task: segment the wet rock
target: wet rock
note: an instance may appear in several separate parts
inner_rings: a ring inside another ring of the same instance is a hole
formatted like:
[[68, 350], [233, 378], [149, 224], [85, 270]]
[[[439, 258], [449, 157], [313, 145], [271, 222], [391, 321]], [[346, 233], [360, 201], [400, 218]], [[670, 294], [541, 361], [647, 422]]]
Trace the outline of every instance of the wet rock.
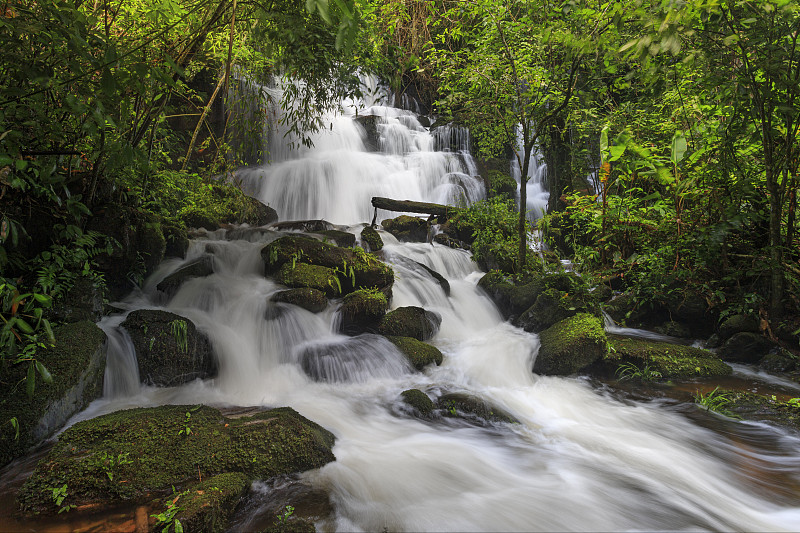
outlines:
[[689, 327], [682, 323], [674, 321], [668, 321], [653, 329], [658, 333], [669, 336], [679, 338], [692, 338], [692, 332]]
[[378, 131], [379, 117], [371, 115], [362, 115], [354, 118], [354, 122], [358, 124], [363, 128], [365, 133], [364, 140], [365, 148], [367, 152], [376, 152], [380, 151], [380, 136]]
[[580, 313], [559, 322], [540, 333], [540, 349], [534, 363], [533, 371], [538, 374], [549, 375], [566, 375], [574, 373], [590, 365], [605, 355], [607, 348], [607, 341], [602, 322], [595, 316], [585, 313]]
[[526, 331], [535, 332], [541, 331], [564, 319], [580, 313], [590, 313], [597, 316], [595, 303], [591, 300], [582, 298], [580, 294], [562, 292], [554, 288], [549, 288], [539, 293], [533, 305], [522, 313], [514, 323]]
[[451, 219], [439, 226], [439, 232], [437, 235], [443, 235], [458, 243], [460, 248], [468, 248], [475, 241], [475, 233], [477, 229], [472, 224], [460, 219]]
[[630, 327], [639, 327], [645, 325], [643, 321], [647, 316], [648, 310], [642, 308], [635, 296], [629, 293], [623, 293], [608, 301], [603, 307], [608, 314], [617, 324]]
[[280, 231], [300, 231], [314, 233], [322, 232], [334, 229], [334, 225], [322, 219], [318, 220], [281, 221], [272, 225], [272, 229]]
[[423, 417], [427, 417], [434, 411], [434, 403], [425, 393], [418, 389], [409, 389], [402, 392], [401, 395], [403, 402], [420, 414]]
[[385, 337], [394, 344], [406, 357], [413, 367], [417, 370], [422, 370], [426, 365], [433, 364], [440, 365], [443, 361], [443, 355], [439, 349], [431, 345], [412, 337], [394, 336]]
[[[485, 275], [479, 280], [478, 285], [495, 304], [503, 317], [507, 318], [512, 315], [515, 308], [510, 301], [515, 288], [514, 284], [509, 281], [510, 278], [498, 271], [491, 271]], [[534, 300], [528, 305], [532, 305]]]
[[773, 349], [779, 346], [769, 339], [757, 333], [746, 332], [734, 333], [729, 339], [727, 339], [723, 344], [719, 350], [719, 354], [722, 359], [726, 361], [746, 363], [757, 363], [768, 353]]
[[183, 283], [189, 279], [197, 277], [205, 277], [214, 273], [212, 257], [205, 255], [197, 259], [188, 263], [163, 279], [157, 286], [158, 290], [171, 297], [179, 288]]
[[767, 422], [795, 430], [800, 430], [800, 409], [797, 404], [778, 400], [774, 395], [769, 397], [749, 392], [724, 390], [719, 392], [726, 394], [730, 401], [727, 407], [730, 412], [743, 419]]
[[337, 246], [346, 247], [354, 247], [356, 239], [354, 234], [348, 232], [337, 230], [326, 230], [322, 231], [316, 232], [324, 238], [333, 241]]
[[384, 294], [376, 290], [367, 290], [361, 289], [344, 296], [339, 312], [340, 321], [339, 332], [349, 335], [357, 335], [368, 332], [373, 333], [378, 330], [378, 324], [385, 314], [388, 307], [388, 299]]
[[390, 233], [402, 242], [428, 242], [428, 224], [425, 220], [415, 217], [406, 215], [402, 215], [393, 219], [382, 220], [381, 224], [386, 231]]
[[252, 197], [243, 195], [241, 199], [237, 202], [239, 209], [230, 213], [227, 217], [224, 217], [222, 221], [227, 223], [248, 224], [252, 226], [264, 226], [273, 223], [278, 219], [278, 215], [275, 209], [267, 205]]
[[323, 266], [311, 265], [303, 263], [298, 263], [293, 266], [287, 263], [282, 266], [275, 276], [276, 281], [289, 287], [296, 288], [310, 288], [323, 292], [327, 297], [332, 298], [341, 295], [341, 284], [337, 275], [332, 269]]
[[783, 349], [771, 352], [764, 356], [759, 363], [759, 368], [768, 372], [777, 373], [781, 373], [790, 372], [798, 368], [798, 364], [797, 357]]
[[361, 233], [361, 238], [363, 242], [367, 244], [369, 252], [374, 252], [378, 251], [382, 249], [384, 244], [382, 239], [379, 234], [375, 229], [370, 226], [365, 226]]
[[186, 318], [172, 313], [158, 310], [138, 310], [130, 313], [121, 325], [127, 330], [136, 349], [140, 378], [146, 384], [169, 387], [187, 383], [196, 379], [204, 379], [215, 377], [217, 372], [217, 363], [208, 338], [196, 328], [193, 322]]
[[726, 341], [737, 333], [747, 332], [748, 333], [759, 333], [760, 319], [755, 315], [733, 315], [728, 318], [720, 325], [718, 335], [721, 342]]
[[299, 354], [300, 367], [314, 381], [329, 382], [362, 382], [379, 377], [399, 376], [410, 371], [411, 367], [403, 356], [388, 339], [379, 335], [365, 334], [340, 340], [308, 343]]
[[446, 234], [442, 233], [438, 233], [433, 237], [433, 241], [444, 246], [455, 249], [460, 249], [469, 248], [464, 243], [453, 238]]
[[[90, 321], [81, 321], [55, 328], [55, 347], [37, 351], [36, 358], [47, 370], [53, 378], [52, 383], [44, 383], [40, 375], [36, 374], [34, 395], [30, 399], [25, 392], [25, 381], [29, 367], [25, 364], [4, 367], [0, 387], [0, 422], [0, 467], [50, 437], [72, 417], [102, 395], [105, 366], [105, 333]], [[19, 426], [19, 436], [8, 421], [15, 417]]]
[[[78, 423], [64, 432], [46, 458], [42, 460], [18, 494], [18, 506], [26, 513], [57, 513], [60, 507], [137, 501], [154, 493], [170, 494], [171, 487], [191, 486], [190, 491], [204, 493], [187, 498], [185, 510], [202, 524], [214, 516], [193, 514], [190, 510], [226, 505], [222, 502], [232, 502], [242, 486], [254, 480], [318, 468], [336, 459], [331, 450], [335, 439], [331, 433], [288, 408], [278, 408], [235, 419], [224, 417], [218, 410], [205, 406], [170, 406], [120, 411]], [[51, 487], [59, 487], [68, 485], [68, 494], [59, 507], [53, 502]], [[213, 485], [222, 490], [219, 499], [211, 494]], [[204, 478], [206, 485], [195, 485], [198, 476]], [[225, 474], [240, 474], [223, 478], [215, 477]]]
[[420, 307], [410, 306], [398, 308], [388, 313], [381, 319], [378, 330], [383, 335], [389, 336], [412, 337], [420, 341], [424, 341], [430, 339], [438, 332], [441, 321], [441, 316], [436, 313], [426, 310]]
[[482, 399], [471, 395], [460, 393], [446, 393], [437, 399], [436, 406], [444, 416], [471, 419], [477, 419], [483, 422], [494, 422], [519, 423], [516, 419], [505, 411], [494, 406]]
[[426, 265], [415, 261], [415, 263], [423, 269], [435, 279], [439, 284], [444, 292], [446, 296], [450, 296], [450, 285], [448, 280], [438, 272], [432, 269]]
[[328, 302], [324, 292], [313, 288], [298, 288], [278, 292], [272, 295], [271, 302], [286, 303], [299, 306], [313, 313], [319, 313], [327, 308]]
[[607, 375], [613, 375], [622, 363], [633, 364], [637, 369], [642, 369], [646, 366], [651, 370], [656, 372], [664, 379], [723, 376], [732, 374], [732, 368], [723, 362], [720, 358], [710, 351], [683, 345], [610, 335], [609, 342], [612, 348], [603, 358], [601, 364]]
[[[229, 472], [216, 475], [199, 483], [195, 484], [181, 492], [179, 498], [175, 503], [181, 510], [175, 515], [175, 519], [179, 520], [185, 531], [201, 531], [211, 533], [227, 531], [229, 521], [239, 503], [245, 495], [252, 482], [247, 475], [241, 472]], [[169, 496], [165, 503], [173, 502], [174, 496]]]

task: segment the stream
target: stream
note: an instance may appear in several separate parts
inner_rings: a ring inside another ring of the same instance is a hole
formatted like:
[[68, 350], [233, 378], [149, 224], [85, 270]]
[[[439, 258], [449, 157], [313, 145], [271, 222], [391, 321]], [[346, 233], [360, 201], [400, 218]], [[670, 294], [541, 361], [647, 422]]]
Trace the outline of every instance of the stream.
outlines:
[[[289, 406], [336, 434], [335, 462], [289, 481], [330, 498], [316, 525], [324, 531], [618, 531], [623, 530], [800, 531], [800, 437], [766, 424], [733, 421], [701, 412], [693, 404], [666, 399], [634, 399], [586, 378], [537, 376], [531, 370], [538, 348], [538, 337], [509, 325], [476, 285], [482, 275], [468, 253], [436, 244], [402, 243], [381, 230], [385, 245], [382, 257], [397, 273], [390, 308], [415, 305], [442, 315], [441, 329], [431, 342], [444, 353], [444, 364], [415, 372], [374, 336], [346, 337], [336, 333], [336, 303], [318, 315], [268, 298], [283, 287], [264, 276], [260, 248], [284, 234], [267, 228], [237, 227], [197, 233], [184, 260], [167, 259], [141, 288], [116, 305], [126, 311], [144, 308], [165, 309], [191, 319], [210, 339], [219, 361], [219, 377], [172, 388], [140, 386], [131, 344], [119, 326], [125, 313], [105, 318], [100, 325], [110, 336], [105, 394], [70, 423], [128, 407], [203, 403], [223, 408]], [[483, 197], [465, 131], [448, 127], [429, 132], [413, 113], [374, 103], [361, 107], [358, 114], [379, 116], [380, 152], [366, 152], [363, 129], [350, 112], [330, 119], [333, 128], [314, 137], [314, 147], [292, 152], [264, 167], [244, 169], [236, 174], [250, 194], [275, 208], [283, 220], [323, 219], [357, 235], [373, 217], [372, 196], [466, 205]], [[450, 391], [474, 395], [511, 414], [521, 423], [476, 424], [464, 419], [425, 421], [412, 416], [399, 393], [415, 387], [434, 397]], [[159, 281], [183, 265], [207, 253], [213, 258], [214, 274], [186, 282], [168, 303], [155, 288]], [[268, 526], [259, 522], [259, 506], [276, 505], [269, 495], [283, 490], [272, 482], [253, 487], [258, 496], [236, 519], [234, 531]], [[308, 352], [325, 353], [329, 364], [308, 374], [301, 363]], [[442, 274], [451, 283], [450, 297], [416, 261]], [[378, 211], [378, 222], [398, 214]]]

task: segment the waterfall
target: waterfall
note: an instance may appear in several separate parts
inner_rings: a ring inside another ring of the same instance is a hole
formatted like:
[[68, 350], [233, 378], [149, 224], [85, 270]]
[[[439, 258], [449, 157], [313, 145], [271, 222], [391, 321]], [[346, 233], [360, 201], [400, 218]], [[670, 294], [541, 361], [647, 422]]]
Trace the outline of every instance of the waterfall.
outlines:
[[[800, 529], [797, 489], [800, 484], [800, 437], [762, 424], [698, 422], [694, 407], [665, 400], [641, 401], [622, 399], [587, 379], [537, 376], [531, 371], [539, 346], [538, 337], [509, 325], [476, 285], [482, 275], [467, 252], [427, 243], [403, 243], [379, 229], [385, 244], [383, 256], [397, 273], [390, 307], [418, 305], [442, 316], [440, 331], [429, 341], [443, 352], [444, 363], [415, 373], [385, 339], [370, 334], [347, 338], [335, 332], [337, 301], [319, 314], [270, 300], [282, 287], [264, 276], [259, 254], [262, 247], [281, 235], [268, 228], [234, 228], [205, 233], [193, 241], [186, 261], [166, 261], [143, 287], [120, 304], [127, 310], [156, 307], [188, 317], [209, 337], [219, 364], [219, 377], [167, 389], [129, 386], [138, 382], [117, 316], [102, 324], [119, 348], [109, 349], [106, 396], [93, 404], [83, 417], [137, 405], [173, 403], [248, 406], [289, 406], [336, 434], [335, 461], [301, 479], [328, 494], [335, 510], [318, 528], [327, 531], [405, 531], [708, 530], [771, 531]], [[376, 99], [359, 105], [358, 116], [374, 117], [378, 151], [367, 151], [367, 131], [357, 123], [355, 110], [324, 120], [332, 127], [313, 135], [314, 146], [288, 149], [267, 165], [236, 172], [252, 195], [276, 208], [282, 219], [324, 219], [357, 233], [372, 217], [371, 196], [438, 202], [472, 202], [482, 197], [463, 130], [440, 128], [431, 133], [413, 112], [387, 107]], [[480, 426], [463, 419], [428, 421], [415, 418], [402, 407], [401, 392], [414, 387], [434, 398], [450, 392], [472, 395], [510, 414], [518, 423], [495, 422]], [[159, 280], [202, 253], [214, 256], [214, 273], [184, 283], [167, 303], [155, 288]], [[547, 203], [541, 186], [544, 168], [536, 154], [531, 176], [528, 207], [534, 214]], [[420, 263], [442, 275], [450, 284], [450, 296]], [[377, 221], [397, 215], [384, 211]], [[277, 153], [273, 136], [269, 152]]]
[[[546, 187], [547, 166], [544, 161], [544, 157], [538, 145], [535, 145], [529, 159], [527, 176], [528, 180], [526, 184], [527, 199], [526, 208], [528, 221], [534, 222], [545, 214], [547, 209], [549, 198], [549, 192]], [[516, 180], [518, 184], [522, 184], [521, 175], [521, 169], [518, 161], [516, 157], [512, 157], [511, 165], [512, 177]], [[522, 145], [522, 131], [521, 126], [517, 126], [517, 141], [518, 147]], [[520, 154], [524, 153], [520, 149]]]

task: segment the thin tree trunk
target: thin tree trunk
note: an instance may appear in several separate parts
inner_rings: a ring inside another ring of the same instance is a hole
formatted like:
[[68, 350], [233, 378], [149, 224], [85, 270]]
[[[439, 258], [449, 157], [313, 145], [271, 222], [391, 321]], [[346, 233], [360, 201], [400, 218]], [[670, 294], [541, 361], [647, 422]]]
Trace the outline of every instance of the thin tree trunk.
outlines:
[[527, 253], [527, 220], [526, 216], [527, 196], [527, 186], [529, 166], [529, 162], [533, 147], [533, 143], [526, 143], [524, 147], [520, 179], [520, 194], [519, 217], [518, 229], [519, 243], [518, 257], [519, 263], [518, 270], [518, 274], [522, 274], [525, 270]]
[[223, 75], [219, 80], [207, 104], [204, 108], [202, 112], [192, 136], [181, 170], [182, 171], [186, 170], [198, 135], [203, 123], [215, 100], [226, 78]]

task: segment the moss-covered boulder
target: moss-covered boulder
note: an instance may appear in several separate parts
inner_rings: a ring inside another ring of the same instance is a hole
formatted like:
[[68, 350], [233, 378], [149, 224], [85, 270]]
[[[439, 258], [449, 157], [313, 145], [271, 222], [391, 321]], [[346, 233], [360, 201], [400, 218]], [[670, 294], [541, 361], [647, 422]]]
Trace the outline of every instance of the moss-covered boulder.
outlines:
[[414, 368], [421, 371], [426, 365], [433, 364], [440, 365], [443, 361], [443, 355], [439, 349], [434, 346], [423, 342], [415, 338], [399, 336], [387, 336], [386, 338], [394, 344], [406, 357]]
[[749, 315], [738, 314], [729, 317], [720, 324], [718, 334], [720, 341], [726, 341], [734, 335], [741, 332], [754, 333], [759, 333], [760, 320], [758, 316], [753, 314]]
[[233, 201], [228, 203], [234, 205], [239, 209], [229, 209], [220, 221], [228, 223], [248, 224], [252, 226], [264, 226], [275, 222], [278, 218], [277, 212], [271, 207], [254, 198], [242, 194], [241, 197], [237, 193], [238, 201]]
[[313, 288], [297, 288], [277, 292], [272, 295], [270, 301], [278, 303], [286, 303], [299, 306], [313, 313], [319, 313], [327, 308], [328, 302], [324, 292]]
[[734, 362], [749, 363], [753, 364], [757, 363], [772, 350], [780, 347], [775, 342], [757, 333], [745, 332], [740, 332], [733, 335], [723, 343], [718, 352], [721, 358], [726, 361]]
[[275, 280], [280, 283], [289, 287], [296, 288], [311, 288], [325, 293], [327, 297], [332, 298], [340, 295], [342, 291], [341, 284], [339, 278], [334, 270], [323, 266], [311, 265], [303, 263], [299, 263], [292, 265], [287, 263], [282, 266], [275, 276]]
[[188, 263], [166, 277], [157, 284], [157, 289], [169, 296], [174, 295], [182, 284], [189, 279], [197, 277], [205, 277], [214, 273], [212, 256], [204, 255]]
[[128, 331], [136, 351], [140, 378], [143, 383], [159, 386], [174, 386], [190, 382], [195, 379], [203, 379], [215, 377], [217, 373], [217, 362], [207, 336], [198, 330], [192, 321], [184, 317], [161, 310], [137, 310], [130, 313], [121, 325]]
[[482, 425], [487, 422], [519, 423], [516, 419], [508, 413], [503, 410], [496, 407], [481, 398], [463, 393], [445, 393], [437, 399], [436, 406], [442, 415], [446, 417], [464, 418], [473, 421], [478, 421]]
[[[54, 332], [56, 341], [54, 347], [38, 351], [36, 355], [38, 361], [43, 364], [52, 377], [52, 383], [45, 383], [36, 375], [34, 394], [29, 398], [26, 393], [26, 378], [29, 368], [26, 364], [10, 366], [7, 359], [0, 375], [0, 467], [51, 436], [66, 423], [69, 418], [86, 407], [90, 402], [102, 395], [105, 366], [105, 333], [90, 321], [81, 321], [56, 328]], [[12, 418], [16, 418], [19, 429], [19, 437], [10, 422]]]
[[406, 215], [402, 215], [393, 219], [382, 220], [381, 224], [385, 230], [397, 238], [400, 242], [427, 242], [428, 238], [428, 224], [424, 219]]
[[549, 375], [566, 375], [574, 373], [590, 365], [601, 358], [607, 351], [607, 340], [601, 320], [595, 316], [585, 313], [580, 313], [559, 322], [540, 333], [540, 349], [534, 363], [533, 371], [538, 374]]
[[416, 412], [423, 417], [427, 417], [434, 411], [434, 403], [425, 393], [418, 389], [409, 389], [401, 392], [401, 397], [402, 401]]
[[273, 275], [287, 265], [294, 267], [300, 264], [326, 267], [333, 270], [341, 285], [340, 293], [344, 294], [360, 288], [377, 288], [389, 294], [394, 280], [394, 273], [389, 266], [359, 248], [342, 248], [328, 244], [304, 235], [286, 235], [265, 246], [261, 252], [267, 275]]
[[352, 233], [333, 229], [335, 230], [328, 230], [317, 232], [320, 235], [325, 239], [332, 241], [338, 246], [343, 247], [354, 247], [357, 238]]
[[795, 431], [800, 430], [800, 403], [796, 402], [796, 398], [785, 400], [780, 399], [775, 396], [766, 396], [744, 391], [722, 390], [717, 392], [723, 395], [728, 401], [724, 407], [730, 413], [743, 419], [765, 422], [789, 428]]
[[207, 210], [197, 207], [192, 207], [184, 210], [179, 213], [180, 220], [184, 223], [187, 228], [205, 229], [209, 231], [214, 231], [220, 228], [221, 222], [219, 218]]
[[783, 373], [790, 372], [797, 369], [800, 361], [796, 355], [784, 349], [779, 349], [774, 352], [771, 352], [764, 356], [759, 363], [759, 368], [768, 372], [777, 373]]
[[[249, 481], [318, 468], [335, 459], [331, 450], [335, 440], [331, 433], [288, 408], [273, 409], [250, 416], [233, 419], [226, 418], [218, 410], [205, 406], [172, 406], [141, 408], [121, 411], [79, 423], [65, 431], [51, 451], [38, 465], [18, 494], [18, 504], [25, 513], [57, 513], [63, 506], [74, 505], [79, 508], [95, 503], [136, 502], [156, 494], [195, 488], [199, 476], [212, 483], [215, 476], [234, 473], [242, 475]], [[225, 483], [229, 497], [239, 491], [242, 477], [217, 478], [216, 484]], [[67, 495], [59, 507], [54, 502], [51, 488], [67, 484]]]
[[[494, 303], [503, 317], [507, 318], [512, 315], [513, 308], [511, 302], [511, 297], [515, 287], [508, 276], [497, 270], [489, 272], [479, 280], [478, 285]], [[532, 305], [534, 300], [528, 305]]]
[[651, 370], [656, 372], [664, 379], [724, 376], [732, 373], [732, 369], [713, 353], [709, 351], [688, 346], [613, 335], [608, 337], [611, 348], [602, 359], [601, 364], [607, 375], [613, 374], [624, 363], [632, 365], [640, 369], [647, 367]]
[[376, 252], [382, 249], [384, 244], [382, 239], [379, 233], [371, 226], [365, 226], [360, 235], [362, 242], [366, 243], [368, 247], [368, 251], [372, 252]]
[[686, 337], [706, 337], [714, 331], [718, 316], [715, 310], [711, 308], [704, 297], [683, 287], [682, 290], [673, 292], [663, 303], [669, 313], [670, 321], [677, 323], [688, 331], [688, 335], [680, 335]]
[[334, 229], [334, 225], [327, 221], [320, 219], [315, 220], [304, 220], [282, 221], [272, 224], [271, 228], [280, 231], [294, 231], [316, 233]]
[[367, 332], [376, 332], [380, 321], [385, 314], [388, 307], [388, 299], [382, 292], [372, 289], [359, 289], [345, 296], [339, 310], [339, 331], [348, 335], [357, 335]]
[[410, 306], [398, 308], [386, 314], [381, 320], [378, 327], [378, 331], [383, 335], [389, 336], [412, 337], [420, 341], [424, 341], [433, 337], [438, 331], [441, 324], [441, 316], [436, 313], [426, 310], [420, 307]]
[[548, 288], [539, 293], [533, 305], [521, 314], [514, 322], [517, 326], [531, 332], [539, 332], [564, 319], [579, 313], [590, 313], [597, 316], [597, 305], [591, 298], [584, 294], [562, 292], [554, 288]]
[[[217, 475], [198, 483], [190, 486], [175, 496], [169, 495], [165, 502], [164, 509], [171, 504], [181, 510], [173, 518], [179, 520], [185, 531], [199, 531], [211, 533], [227, 531], [229, 521], [239, 503], [246, 494], [252, 482], [247, 475], [241, 472], [229, 472]], [[159, 529], [158, 524], [155, 529]]]
[[87, 320], [94, 322], [99, 321], [102, 316], [104, 307], [103, 302], [103, 292], [101, 283], [88, 277], [82, 276], [76, 279], [72, 286], [62, 298], [55, 299], [53, 305], [48, 311], [50, 321], [58, 323], [69, 323]]

